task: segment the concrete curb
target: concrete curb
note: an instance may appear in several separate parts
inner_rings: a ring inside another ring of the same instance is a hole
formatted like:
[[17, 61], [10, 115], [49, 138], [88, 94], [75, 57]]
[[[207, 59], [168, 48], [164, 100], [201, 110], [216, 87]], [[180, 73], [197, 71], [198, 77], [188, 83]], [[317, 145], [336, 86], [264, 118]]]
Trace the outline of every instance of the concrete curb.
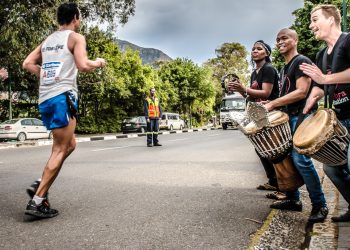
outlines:
[[[305, 185], [300, 189], [302, 195], [301, 198], [304, 208], [302, 212], [296, 212], [277, 210], [272, 209], [262, 227], [253, 235], [251, 244], [247, 249], [306, 249], [313, 250], [350, 249], [348, 248], [340, 248], [345, 246], [350, 247], [350, 223], [348, 223], [347, 228], [344, 227], [342, 233], [338, 228], [342, 226], [332, 222], [330, 218], [338, 213], [339, 201], [339, 195], [336, 189], [324, 172], [320, 162], [314, 161], [315, 167], [319, 175], [329, 210], [329, 214], [324, 222], [311, 224], [307, 221], [311, 209], [311, 205]], [[343, 210], [346, 211], [347, 207]]]
[[[104, 136], [102, 135], [98, 135], [87, 137], [77, 137], [76, 140], [77, 143], [82, 142], [92, 141], [111, 140], [130, 138], [134, 138], [147, 136], [146, 135], [146, 133], [140, 133], [136, 134], [124, 134], [108, 135]], [[29, 146], [43, 146], [52, 145], [53, 141], [51, 140], [40, 140], [36, 141], [16, 142], [15, 144], [3, 145], [0, 146], [0, 150], [2, 149], [9, 148], [13, 148]], [[211, 127], [209, 128], [198, 128], [190, 129], [178, 130], [166, 131], [162, 131], [158, 134], [162, 135], [175, 134], [184, 133], [199, 132], [213, 130], [218, 130], [223, 128], [217, 128]]]

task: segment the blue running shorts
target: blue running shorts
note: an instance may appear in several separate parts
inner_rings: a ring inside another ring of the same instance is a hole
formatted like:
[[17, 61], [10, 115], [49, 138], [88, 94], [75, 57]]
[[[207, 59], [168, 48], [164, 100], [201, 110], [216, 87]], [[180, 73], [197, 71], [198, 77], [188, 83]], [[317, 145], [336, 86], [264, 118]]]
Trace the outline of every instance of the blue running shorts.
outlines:
[[69, 97], [73, 104], [77, 112], [78, 108], [78, 101], [76, 97], [70, 90], [67, 95], [64, 93], [51, 98], [39, 104], [39, 109], [41, 116], [42, 120], [44, 124], [48, 130], [52, 130], [52, 129], [65, 127], [68, 125], [71, 114], [68, 104], [67, 98]]

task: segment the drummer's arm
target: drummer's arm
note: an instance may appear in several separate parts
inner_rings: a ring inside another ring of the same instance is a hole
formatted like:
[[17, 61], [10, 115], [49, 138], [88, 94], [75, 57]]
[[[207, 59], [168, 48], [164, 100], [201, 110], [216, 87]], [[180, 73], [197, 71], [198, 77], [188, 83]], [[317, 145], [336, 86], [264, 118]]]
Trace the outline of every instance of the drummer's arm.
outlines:
[[324, 90], [317, 86], [313, 86], [313, 87], [309, 96], [306, 102], [305, 106], [303, 110], [303, 113], [306, 114], [314, 107], [315, 103], [319, 101], [324, 95]]
[[310, 76], [313, 80], [319, 84], [348, 84], [350, 81], [350, 68], [347, 69], [343, 71], [337, 73], [327, 74], [323, 74], [323, 72], [314, 64], [308, 64], [305, 63], [301, 64], [300, 68], [306, 75]]
[[247, 87], [245, 92], [250, 96], [254, 98], [256, 98], [267, 99], [271, 94], [273, 88], [273, 84], [271, 83], [264, 83], [266, 82], [262, 83], [262, 88], [261, 90], [249, 88]]
[[268, 103], [264, 105], [266, 107], [268, 111], [270, 111], [279, 107], [294, 103], [301, 100], [306, 98], [310, 87], [311, 85], [311, 78], [310, 78], [306, 76], [300, 76], [296, 81], [296, 90], [293, 91]]

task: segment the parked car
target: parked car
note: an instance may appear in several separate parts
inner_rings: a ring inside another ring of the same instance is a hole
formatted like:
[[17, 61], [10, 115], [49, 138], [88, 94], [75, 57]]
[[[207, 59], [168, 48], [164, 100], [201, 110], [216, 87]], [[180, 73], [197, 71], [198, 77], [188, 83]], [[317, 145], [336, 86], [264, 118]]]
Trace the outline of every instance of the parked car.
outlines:
[[180, 115], [176, 113], [171, 113], [165, 112], [162, 114], [162, 118], [160, 122], [160, 129], [166, 129], [171, 130], [178, 129], [182, 130], [185, 126], [185, 125], [184, 121], [180, 118]]
[[123, 133], [134, 132], [139, 132], [144, 133], [147, 129], [147, 125], [146, 118], [143, 116], [137, 116], [133, 117], [125, 118], [122, 124], [122, 131]]
[[52, 131], [46, 129], [41, 120], [34, 118], [20, 118], [8, 120], [0, 124], [0, 139], [5, 140], [15, 139], [19, 141], [24, 141], [27, 139], [40, 139], [45, 138], [52, 139]]

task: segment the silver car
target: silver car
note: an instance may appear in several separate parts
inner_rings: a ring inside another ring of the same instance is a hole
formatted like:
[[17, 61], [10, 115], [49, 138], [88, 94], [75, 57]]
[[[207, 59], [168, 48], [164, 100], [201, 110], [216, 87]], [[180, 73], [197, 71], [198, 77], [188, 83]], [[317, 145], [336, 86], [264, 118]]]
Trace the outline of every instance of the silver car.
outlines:
[[160, 129], [165, 129], [172, 130], [177, 129], [181, 130], [185, 127], [184, 125], [184, 121], [181, 119], [179, 114], [177, 113], [172, 113], [164, 112], [163, 114], [162, 112], [162, 117], [160, 121]]
[[6, 140], [15, 139], [19, 141], [24, 141], [28, 139], [40, 139], [44, 138], [48, 139], [52, 139], [52, 131], [46, 129], [41, 120], [34, 118], [20, 118], [8, 120], [0, 124], [0, 140]]

